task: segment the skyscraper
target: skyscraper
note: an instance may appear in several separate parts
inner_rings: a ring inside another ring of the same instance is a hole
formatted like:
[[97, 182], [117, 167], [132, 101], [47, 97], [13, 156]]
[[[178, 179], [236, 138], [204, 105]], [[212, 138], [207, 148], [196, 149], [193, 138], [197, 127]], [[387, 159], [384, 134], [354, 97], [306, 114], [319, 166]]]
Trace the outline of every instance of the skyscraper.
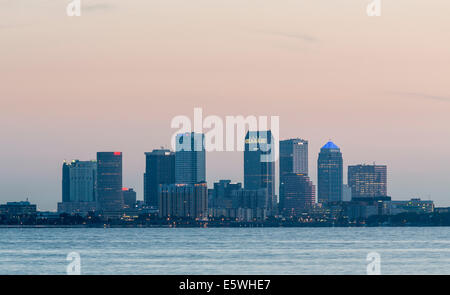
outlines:
[[193, 184], [206, 181], [206, 154], [204, 144], [204, 134], [196, 133], [192, 132], [192, 133], [177, 134], [176, 139], [175, 164], [175, 182], [178, 184]]
[[294, 138], [296, 139], [291, 139], [280, 141], [280, 177], [286, 173], [299, 173], [308, 175], [308, 141], [298, 138]]
[[387, 196], [387, 166], [383, 165], [353, 165], [348, 167], [348, 183], [351, 188], [352, 192], [352, 198], [375, 197]]
[[95, 211], [97, 208], [97, 195], [96, 191], [97, 181], [97, 163], [94, 161], [84, 161], [74, 160], [70, 162], [64, 161], [62, 168], [62, 202], [58, 202], [58, 212], [63, 213], [77, 213], [84, 214], [91, 211]]
[[122, 210], [124, 205], [122, 191], [122, 152], [97, 152], [97, 190], [99, 209], [106, 211], [113, 211]]
[[62, 168], [63, 172], [62, 183], [62, 202], [96, 202], [96, 191], [97, 163], [94, 161], [84, 161], [74, 160], [70, 162], [64, 162]]
[[287, 173], [283, 175], [282, 181], [283, 182], [280, 187], [280, 207], [283, 215], [287, 217], [300, 215], [304, 209], [309, 208], [315, 203], [315, 188], [313, 184], [309, 178], [306, 174], [298, 173]]
[[[306, 189], [305, 184], [305, 179], [302, 177], [295, 177], [290, 174], [300, 174], [307, 177], [308, 173], [308, 141], [298, 138], [297, 138], [280, 141], [280, 170], [279, 174], [280, 198], [280, 208], [285, 211], [284, 204], [287, 197], [283, 195], [286, 190], [282, 187], [288, 182], [283, 178], [287, 175], [290, 175], [289, 180], [289, 186], [288, 190], [294, 187], [301, 189]], [[302, 194], [309, 194], [305, 191], [298, 193]], [[300, 206], [300, 203], [292, 204], [294, 206]], [[294, 184], [295, 180], [299, 183]], [[314, 200], [315, 198], [315, 191], [314, 193]]]
[[147, 205], [158, 207], [159, 203], [158, 190], [160, 185], [165, 184], [175, 184], [175, 154], [169, 150], [163, 149], [156, 149], [151, 152], [145, 153], [146, 157], [146, 169], [144, 175], [144, 200]]
[[275, 209], [277, 201], [275, 194], [275, 162], [273, 148], [274, 140], [270, 130], [268, 131], [248, 131], [245, 138], [244, 163], [244, 188], [247, 190], [253, 190], [266, 189], [268, 194], [269, 206], [269, 210]]
[[343, 160], [340, 148], [330, 141], [321, 148], [318, 159], [318, 202], [333, 202], [342, 201], [343, 177]]

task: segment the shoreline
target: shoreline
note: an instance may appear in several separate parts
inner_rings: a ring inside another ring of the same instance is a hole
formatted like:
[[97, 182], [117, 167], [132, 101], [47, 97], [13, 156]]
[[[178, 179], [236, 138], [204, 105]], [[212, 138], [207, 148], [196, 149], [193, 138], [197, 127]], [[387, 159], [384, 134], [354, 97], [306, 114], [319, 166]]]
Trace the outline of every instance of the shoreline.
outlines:
[[311, 225], [307, 226], [303, 225], [291, 225], [287, 226], [279, 225], [253, 225], [231, 226], [196, 226], [180, 225], [176, 226], [164, 225], [136, 225], [132, 226], [128, 225], [0, 225], [0, 229], [7, 229], [12, 228], [23, 229], [30, 228], [28, 229], [51, 228], [71, 228], [78, 229], [101, 228], [148, 228], [209, 228], [394, 228], [417, 227], [450, 227], [447, 225], [440, 225], [408, 224], [406, 225], [338, 225]]

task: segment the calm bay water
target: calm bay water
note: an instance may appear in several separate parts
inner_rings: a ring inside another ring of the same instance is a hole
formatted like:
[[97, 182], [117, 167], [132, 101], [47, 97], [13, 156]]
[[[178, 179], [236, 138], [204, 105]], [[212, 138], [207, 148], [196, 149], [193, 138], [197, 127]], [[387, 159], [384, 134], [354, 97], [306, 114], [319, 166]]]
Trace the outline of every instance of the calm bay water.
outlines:
[[406, 228], [153, 228], [84, 229], [66, 228], [61, 229], [51, 228], [34, 229], [0, 228], [0, 274], [65, 274], [67, 264], [66, 257], [69, 252], [75, 251], [81, 254], [81, 274], [366, 274], [367, 254], [374, 251], [381, 255], [381, 274], [450, 274], [450, 228], [438, 227], [410, 227]]

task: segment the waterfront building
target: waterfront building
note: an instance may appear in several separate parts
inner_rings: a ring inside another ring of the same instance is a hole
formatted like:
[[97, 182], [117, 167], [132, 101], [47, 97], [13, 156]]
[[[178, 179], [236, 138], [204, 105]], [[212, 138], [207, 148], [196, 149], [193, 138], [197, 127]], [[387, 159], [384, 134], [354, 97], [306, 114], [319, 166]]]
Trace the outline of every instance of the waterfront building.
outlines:
[[131, 188], [123, 188], [122, 191], [124, 204], [124, 208], [135, 208], [136, 206], [136, 192]]
[[365, 197], [370, 198], [382, 196], [387, 196], [387, 165], [352, 165], [348, 167], [348, 184], [351, 188], [353, 198], [360, 198]]
[[383, 215], [392, 215], [392, 204], [391, 197], [387, 196], [379, 196], [371, 198], [363, 197], [352, 197], [352, 201], [344, 204], [344, 206], [346, 209], [346, 215], [350, 221], [356, 221], [362, 219], [366, 219], [371, 216], [376, 215], [382, 216]]
[[306, 174], [298, 173], [285, 173], [282, 178], [282, 181], [280, 185], [280, 208], [283, 214], [283, 216], [287, 217], [298, 216], [302, 213], [308, 208], [311, 208], [315, 201], [315, 187], [308, 176]]
[[62, 169], [62, 202], [96, 202], [96, 187], [97, 163], [94, 161], [84, 161], [74, 160], [70, 162], [64, 161]]
[[343, 195], [342, 196], [343, 182], [343, 158], [339, 147], [332, 142], [330, 141], [321, 148], [318, 159], [318, 202], [338, 202], [342, 201]]
[[430, 213], [434, 212], [435, 206], [433, 201], [431, 200], [422, 200], [419, 198], [412, 198], [411, 200], [403, 201], [392, 201], [392, 214], [395, 215], [400, 213], [409, 212], [414, 212], [419, 214]]
[[95, 211], [97, 207], [97, 192], [96, 188], [97, 184], [97, 164], [95, 160], [87, 161], [73, 160], [70, 162], [63, 161], [62, 172], [62, 202], [58, 203], [58, 213], [76, 213], [85, 214], [90, 211]]
[[280, 141], [280, 151], [279, 155], [280, 165], [280, 178], [287, 173], [299, 173], [303, 174], [308, 175], [308, 141], [303, 139], [297, 138]]
[[97, 192], [99, 209], [105, 211], [121, 211], [124, 206], [122, 188], [122, 152], [97, 152]]
[[146, 166], [144, 176], [144, 201], [146, 205], [151, 206], [157, 208], [159, 205], [159, 198], [158, 194], [159, 186], [163, 184], [175, 184], [175, 153], [169, 150], [165, 149], [156, 149], [151, 152], [145, 153], [146, 159]]
[[206, 182], [200, 182], [202, 183], [190, 184], [177, 184], [161, 185], [159, 189], [159, 202], [160, 206], [159, 215], [160, 217], [179, 218], [204, 219], [208, 217], [208, 191]]
[[5, 204], [0, 205], [0, 214], [2, 215], [6, 215], [8, 218], [17, 217], [28, 215], [35, 215], [37, 210], [37, 206], [35, 204], [31, 204], [27, 199], [26, 201], [14, 202], [8, 202]]
[[274, 139], [270, 130], [266, 131], [248, 131], [245, 138], [244, 163], [244, 188], [247, 190], [256, 190], [265, 189], [268, 195], [268, 208], [271, 215], [274, 214], [277, 206], [277, 201], [275, 193], [275, 174]]
[[231, 180], [220, 180], [214, 183], [214, 187], [211, 191], [211, 199], [210, 208], [232, 208], [232, 201], [233, 191], [242, 189], [242, 183], [231, 183]]
[[176, 137], [175, 164], [175, 182], [178, 184], [193, 184], [206, 181], [206, 153], [204, 145], [204, 134], [191, 132], [191, 133], [178, 134]]

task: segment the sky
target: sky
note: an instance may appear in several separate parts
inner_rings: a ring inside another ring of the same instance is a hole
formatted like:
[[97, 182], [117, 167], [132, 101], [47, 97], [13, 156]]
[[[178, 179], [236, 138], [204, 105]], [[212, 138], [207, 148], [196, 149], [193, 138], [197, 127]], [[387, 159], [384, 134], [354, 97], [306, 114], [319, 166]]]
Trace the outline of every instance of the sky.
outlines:
[[[143, 199], [144, 152], [170, 144], [172, 134], [171, 119], [178, 115], [193, 117], [193, 107], [201, 107], [205, 116], [280, 116], [280, 139], [300, 137], [310, 141], [310, 178], [317, 184], [317, 156], [321, 146], [331, 139], [341, 148], [345, 165], [368, 163], [386, 164], [388, 168], [388, 194], [398, 201], [415, 197], [434, 200], [438, 206], [450, 206], [450, 21], [448, 17], [450, 2], [446, 0], [382, 0], [381, 17], [370, 17], [365, 13], [369, 0], [113, 0], [82, 0], [82, 16], [68, 17], [65, 9], [71, 0], [0, 0], [0, 203], [28, 199], [42, 210], [54, 210], [61, 199], [61, 167], [64, 159], [95, 159], [97, 151], [123, 151], [124, 186], [136, 188], [138, 199]], [[207, 180], [210, 185], [220, 179], [243, 180], [243, 154], [235, 152], [215, 152], [207, 155]]]

